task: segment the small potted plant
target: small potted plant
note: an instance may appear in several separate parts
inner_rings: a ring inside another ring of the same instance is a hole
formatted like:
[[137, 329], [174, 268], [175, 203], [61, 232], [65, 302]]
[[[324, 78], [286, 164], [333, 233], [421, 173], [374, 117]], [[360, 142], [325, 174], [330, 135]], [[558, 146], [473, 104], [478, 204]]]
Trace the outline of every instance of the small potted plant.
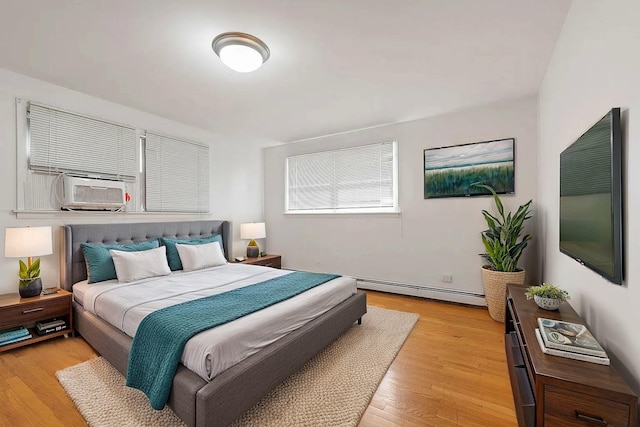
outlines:
[[42, 290], [42, 283], [40, 277], [40, 260], [38, 257], [32, 264], [28, 266], [21, 260], [19, 260], [20, 269], [19, 270], [19, 294], [24, 298], [36, 296], [40, 294]]
[[527, 299], [533, 299], [539, 307], [548, 310], [557, 310], [561, 304], [570, 298], [568, 292], [552, 284], [543, 283], [542, 285], [528, 287], [525, 293]]

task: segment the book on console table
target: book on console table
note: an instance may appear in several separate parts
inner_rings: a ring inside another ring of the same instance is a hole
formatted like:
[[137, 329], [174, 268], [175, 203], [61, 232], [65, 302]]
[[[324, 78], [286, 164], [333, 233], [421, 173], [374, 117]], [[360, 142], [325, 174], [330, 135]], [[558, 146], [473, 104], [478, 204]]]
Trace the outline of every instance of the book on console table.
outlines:
[[610, 359], [607, 357], [601, 357], [567, 351], [550, 348], [546, 347], [541, 334], [540, 330], [536, 327], [535, 332], [536, 336], [541, 349], [543, 352], [545, 354], [563, 357], [571, 359], [589, 362], [598, 364], [603, 365], [610, 365]]
[[604, 358], [608, 357], [605, 351], [586, 327], [582, 324], [543, 318], [538, 318], [539, 329], [546, 348], [550, 349], [554, 349]]

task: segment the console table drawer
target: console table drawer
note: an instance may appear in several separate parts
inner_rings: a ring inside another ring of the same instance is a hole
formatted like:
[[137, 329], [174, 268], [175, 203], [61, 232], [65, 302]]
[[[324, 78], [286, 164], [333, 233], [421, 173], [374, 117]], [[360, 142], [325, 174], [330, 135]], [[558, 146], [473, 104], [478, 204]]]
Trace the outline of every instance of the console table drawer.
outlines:
[[611, 427], [618, 426], [629, 426], [630, 406], [619, 402], [553, 386], [546, 385], [544, 393], [544, 419], [545, 425], [574, 427], [575, 426], [607, 426]]
[[512, 333], [505, 334], [505, 343], [506, 355], [509, 366], [520, 367], [524, 367], [525, 365], [519, 341], [515, 332], [510, 332]]

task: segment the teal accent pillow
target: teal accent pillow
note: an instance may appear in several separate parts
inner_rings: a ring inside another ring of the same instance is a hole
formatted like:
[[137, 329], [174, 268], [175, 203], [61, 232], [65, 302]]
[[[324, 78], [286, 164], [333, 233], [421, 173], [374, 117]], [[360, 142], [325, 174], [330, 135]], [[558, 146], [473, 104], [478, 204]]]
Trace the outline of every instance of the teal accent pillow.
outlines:
[[197, 245], [218, 242], [224, 254], [224, 249], [221, 235], [217, 234], [212, 236], [194, 239], [189, 239], [183, 240], [160, 237], [160, 243], [167, 247], [166, 254], [169, 266], [172, 271], [181, 270], [183, 269], [182, 263], [180, 259], [176, 244], [180, 244]]
[[112, 257], [109, 250], [117, 250], [130, 252], [141, 251], [157, 248], [159, 247], [159, 243], [157, 239], [153, 239], [144, 242], [121, 245], [114, 244], [109, 245], [86, 243], [81, 244], [81, 248], [84, 254], [87, 267], [88, 283], [90, 284], [117, 278], [115, 267]]

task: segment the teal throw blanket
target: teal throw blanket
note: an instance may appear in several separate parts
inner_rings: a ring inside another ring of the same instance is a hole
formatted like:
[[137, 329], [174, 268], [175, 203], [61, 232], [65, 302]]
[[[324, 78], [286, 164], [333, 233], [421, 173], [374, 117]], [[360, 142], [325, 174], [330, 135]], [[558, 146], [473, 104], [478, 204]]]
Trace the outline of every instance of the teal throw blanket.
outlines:
[[186, 343], [193, 336], [203, 331], [234, 320], [292, 297], [319, 285], [338, 277], [337, 275], [303, 272], [294, 272], [286, 275], [223, 293], [167, 307], [156, 311], [146, 316], [141, 322], [135, 334], [129, 356], [126, 385], [143, 391], [147, 395], [153, 408], [158, 410], [163, 408], [167, 401], [174, 376]]

